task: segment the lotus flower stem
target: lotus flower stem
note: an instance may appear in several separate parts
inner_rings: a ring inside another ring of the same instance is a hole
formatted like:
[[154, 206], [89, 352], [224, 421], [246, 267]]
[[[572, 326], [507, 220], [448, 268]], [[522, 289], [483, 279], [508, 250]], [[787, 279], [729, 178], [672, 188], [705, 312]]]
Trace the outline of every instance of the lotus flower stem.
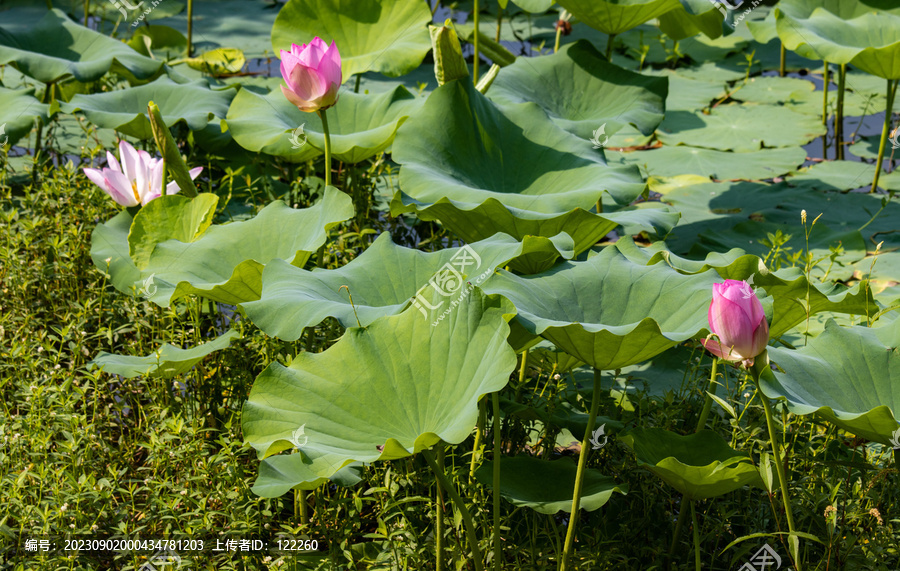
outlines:
[[601, 371], [595, 368], [591, 408], [585, 433], [581, 446], [577, 468], [572, 504], [560, 569], [562, 571], [569, 569], [569, 562], [574, 542], [575, 528], [579, 513], [581, 494], [583, 486], [585, 469], [590, 448], [590, 440], [593, 435], [594, 426], [599, 408]]
[[474, 26], [473, 49], [474, 47], [473, 78], [473, 83], [477, 86], [479, 79], [479, 0], [474, 0], [473, 14]]
[[[442, 491], [440, 481], [436, 481], [436, 527], [435, 531], [436, 567], [436, 571], [441, 571], [442, 567], [443, 551], [443, 513], [444, 509]], [[437, 456], [437, 462], [440, 470], [443, 472], [444, 466], [444, 458], [445, 450], [443, 446], [439, 446]]]
[[501, 565], [500, 520], [500, 470], [501, 448], [501, 429], [499, 395], [498, 391], [492, 394], [493, 408], [493, 425], [494, 440], [493, 463], [493, 547], [494, 551], [493, 564], [495, 571], [501, 571]]
[[557, 25], [556, 30], [554, 48], [554, 53], [557, 53], [560, 45], [561, 37], [563, 29], [561, 25]]
[[780, 51], [780, 57], [779, 76], [783, 78], [786, 74], [786, 47], [782, 41]]
[[880, 143], [878, 156], [873, 184], [870, 193], [876, 192], [877, 187], [884, 160], [884, 156], [891, 124], [893, 107], [898, 83], [899, 80], [893, 80], [887, 79], [887, 99], [884, 123]]
[[827, 141], [828, 119], [828, 114], [827, 109], [829, 89], [829, 65], [826, 59], [824, 62], [823, 85], [823, 109], [822, 120], [827, 132], [822, 136], [823, 148], [823, 159], [827, 160]]
[[463, 500], [459, 495], [455, 488], [445, 475], [444, 471], [439, 468], [434, 457], [434, 453], [430, 450], [423, 450], [422, 453], [442, 488], [446, 489], [448, 494], [459, 510], [462, 517], [466, 534], [472, 550], [472, 555], [476, 571], [484, 571], [484, 567], [476, 533], [472, 517]]
[[192, 26], [193, 4], [193, 0], [187, 0], [187, 57], [192, 57]]
[[[789, 531], [791, 535], [789, 539], [789, 545], [794, 537], [795, 529], [787, 486], [787, 482], [782, 461], [779, 441], [777, 433], [775, 429], [772, 411], [771, 404], [767, 396], [760, 389], [759, 394], [764, 406], [767, 425], [771, 443], [776, 470], [779, 480]], [[801, 571], [800, 560], [792, 554], [794, 560], [796, 571]]]
[[699, 536], [699, 529], [695, 506], [695, 502], [691, 499], [690, 504], [690, 511], [692, 520], [694, 548], [695, 554], [695, 565], [696, 571], [701, 571], [700, 541]]
[[84, 0], [84, 19], [83, 24], [86, 28], [88, 26], [89, 8], [90, 4], [90, 0]]
[[321, 119], [323, 127], [325, 145], [325, 186], [331, 186], [331, 147], [330, 134], [327, 120], [326, 111], [325, 109], [318, 110], [318, 114]]
[[835, 131], [836, 159], [842, 161], [844, 157], [843, 138], [844, 104], [846, 77], [846, 64], [841, 64], [839, 69], [838, 82], [837, 104], [836, 108]]

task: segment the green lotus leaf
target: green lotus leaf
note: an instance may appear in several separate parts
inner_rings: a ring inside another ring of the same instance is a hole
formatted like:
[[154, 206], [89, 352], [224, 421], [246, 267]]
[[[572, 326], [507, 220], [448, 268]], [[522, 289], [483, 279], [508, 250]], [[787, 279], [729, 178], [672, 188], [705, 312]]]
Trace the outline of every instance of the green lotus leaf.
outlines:
[[85, 82], [97, 80], [109, 71], [122, 72], [139, 79], [149, 79], [161, 71], [162, 63], [141, 55], [126, 44], [72, 22], [62, 10], [54, 9], [47, 12], [37, 25], [14, 33], [0, 27], [0, 64], [10, 64], [22, 73], [44, 83], [54, 82], [71, 75], [78, 81]]
[[211, 90], [206, 79], [200, 79], [186, 83], [179, 83], [164, 76], [152, 82], [141, 86], [90, 95], [76, 95], [68, 102], [60, 102], [58, 107], [67, 113], [81, 112], [89, 121], [101, 127], [114, 129], [139, 139], [152, 139], [152, 132], [147, 112], [148, 103], [152, 101], [158, 105], [166, 125], [171, 126], [182, 121], [193, 131], [201, 131], [215, 118], [224, 118], [234, 94], [234, 90]]
[[103, 224], [98, 224], [92, 232], [91, 245], [91, 259], [98, 270], [109, 275], [111, 284], [121, 292], [134, 295], [137, 288], [135, 284], [141, 282], [141, 272], [130, 257], [128, 236], [133, 220], [133, 216], [129, 210], [124, 210]]
[[43, 123], [48, 122], [47, 106], [34, 97], [34, 88], [28, 89], [12, 90], [0, 86], [0, 128], [0, 151], [6, 145], [13, 145], [31, 132], [37, 118]]
[[652, 472], [691, 500], [696, 500], [720, 496], [748, 485], [764, 487], [757, 468], [751, 462], [748, 454], [732, 449], [719, 434], [709, 429], [685, 436], [657, 428], [635, 428], [619, 438], [634, 451], [638, 465]]
[[558, 4], [570, 12], [579, 20], [589, 26], [606, 34], [620, 34], [682, 5], [676, 0], [557, 0]]
[[611, 63], [587, 41], [580, 41], [562, 46], [558, 53], [540, 58], [519, 58], [516, 63], [501, 70], [489, 91], [490, 99], [501, 104], [511, 104], [531, 101], [538, 104], [560, 127], [583, 139], [591, 139], [595, 130], [605, 126], [605, 134], [611, 135], [627, 124], [632, 124], [646, 135], [651, 134], [663, 119], [668, 82], [666, 78], [645, 76], [626, 70]]
[[306, 43], [319, 36], [330, 45], [333, 40], [340, 49], [344, 81], [354, 74], [375, 71], [393, 77], [402, 76], [419, 66], [432, 46], [426, 26], [433, 21], [428, 7], [418, 0], [289, 0], [281, 9], [272, 28], [272, 45], [276, 54], [282, 49], [291, 50], [291, 43], [300, 44]]
[[776, 25], [778, 33], [787, 48], [797, 52], [804, 57], [842, 64], [850, 64], [873, 75], [891, 80], [900, 79], [900, 16], [885, 12], [870, 11], [851, 19], [846, 19], [823, 8], [817, 8], [806, 18], [791, 17], [787, 11], [776, 10]]
[[212, 222], [219, 196], [211, 193], [201, 193], [192, 199], [179, 194], [163, 196], [153, 200], [139, 210], [134, 217], [128, 237], [129, 253], [137, 268], [141, 269], [147, 267], [152, 251], [158, 243], [171, 239], [179, 240], [183, 242], [192, 242], [205, 232]]
[[874, 165], [861, 162], [842, 160], [838, 160], [820, 162], [800, 171], [787, 179], [788, 184], [821, 191], [828, 190], [846, 191], [870, 186], [875, 172]]
[[[318, 114], [303, 112], [289, 102], [278, 89], [263, 96], [243, 88], [235, 98], [226, 118], [226, 123], [237, 143], [248, 150], [286, 157], [296, 161], [305, 161], [322, 153], [324, 149], [324, 133]], [[342, 92], [336, 105], [327, 111], [330, 131], [333, 157], [344, 162], [354, 164], [381, 153], [390, 146], [399, 127], [422, 103], [422, 99], [414, 96], [403, 86], [398, 86], [392, 90], [376, 94], [358, 94], [347, 91]], [[295, 139], [292, 133], [302, 126]]]
[[[710, 38], [717, 38], [723, 35], [723, 23], [726, 17], [715, 7], [718, 6], [702, 0], [680, 0], [682, 5], [659, 16], [659, 26], [661, 31], [674, 40], [681, 41], [702, 33]], [[695, 53], [688, 51], [693, 58]]]
[[[316, 325], [327, 317], [335, 317], [344, 328], [359, 324], [366, 327], [379, 317], [398, 313], [412, 301], [426, 316], [435, 317], [466, 288], [466, 282], [478, 285], [497, 268], [524, 254], [549, 248], [571, 258], [571, 239], [563, 234], [551, 240], [543, 238], [523, 243], [503, 234], [459, 248], [449, 248], [430, 253], [395, 245], [388, 233], [383, 233], [359, 256], [345, 266], [332, 270], [315, 269], [310, 272], [278, 260], [268, 264], [262, 276], [262, 290], [259, 300], [242, 304], [249, 318], [268, 335], [291, 341], [299, 338], [305, 328]], [[418, 298], [419, 292], [433, 278], [448, 294], [448, 303], [442, 303], [440, 309], [430, 309]]]
[[658, 129], [658, 138], [666, 145], [680, 144], [697, 147], [744, 152], [756, 151], [764, 147], [785, 147], [803, 145], [825, 133], [821, 119], [776, 106], [744, 106], [731, 104], [714, 108], [710, 114], [676, 111], [668, 114]]
[[[619, 205], [629, 204], [644, 188], [635, 167], [610, 167], [599, 150], [593, 149], [590, 142], [573, 136], [555, 125], [537, 105], [529, 103], [497, 107], [474, 89], [470, 82], [452, 81], [436, 89], [422, 108], [399, 129], [391, 157], [402, 166], [399, 175], [400, 188], [391, 205], [392, 213], [414, 212], [422, 219], [440, 221], [469, 244], [503, 231], [521, 240], [525, 235], [553, 236], [563, 231], [572, 232], [576, 253], [584, 250], [619, 224], [640, 224], [649, 232], [666, 232], [677, 219], [677, 214], [661, 210], [614, 210]], [[589, 212], [606, 194], [613, 199], [601, 215]]]
[[213, 76], [239, 73], [247, 61], [242, 50], [234, 48], [218, 48], [201, 54], [195, 57], [187, 58], [183, 61], [191, 68]]
[[[194, 52], [226, 47], [239, 47], [248, 59], [255, 58], [269, 58], [272, 54], [271, 31], [279, 10], [273, 4], [265, 2], [249, 2], [245, 0], [193, 0], [193, 12], [192, 27]], [[155, 22], [171, 27], [186, 35], [187, 31], [187, 20], [185, 12], [173, 17], [171, 13]], [[149, 16], [155, 16], [164, 5], [177, 4], [172, 0], [166, 0], [157, 6]], [[276, 59], [271, 69], [278, 74], [278, 63]]]
[[146, 356], [138, 356], [120, 355], [102, 352], [87, 365], [89, 370], [98, 367], [107, 373], [129, 378], [139, 376], [145, 376], [169, 378], [188, 372], [191, 368], [212, 352], [228, 347], [233, 340], [240, 337], [239, 331], [231, 330], [215, 339], [189, 349], [183, 349], [166, 343], [152, 353]]
[[[300, 353], [287, 368], [274, 362], [258, 376], [242, 411], [243, 435], [264, 460], [253, 492], [266, 497], [279, 496], [295, 486], [311, 488], [352, 461], [370, 462], [400, 458], [420, 452], [442, 441], [456, 445], [468, 437], [476, 421], [478, 398], [505, 386], [516, 363], [515, 354], [506, 341], [509, 330], [507, 323], [515, 311], [509, 302], [496, 296], [486, 296], [476, 287], [435, 326], [413, 306], [396, 316], [383, 317], [362, 328], [349, 328], [340, 340], [323, 353]], [[429, 287], [422, 295], [433, 305], [444, 300], [441, 293]], [[302, 426], [305, 438], [299, 443], [293, 434]], [[299, 448], [299, 453], [272, 456], [290, 448]]]
[[548, 10], [553, 3], [553, 0], [512, 0], [513, 3], [524, 11], [531, 13], [539, 14]]
[[669, 80], [668, 85], [668, 94], [665, 105], [667, 112], [679, 111], [694, 111], [708, 107], [714, 101], [722, 98], [726, 95], [725, 84], [726, 80], [723, 78], [714, 82], [703, 79], [686, 78], [674, 70], [667, 69], [647, 70], [643, 74], [665, 77]]
[[[505, 457], [500, 459], [500, 495], [515, 505], [528, 507], [542, 514], [554, 514], [560, 511], [571, 512], [577, 466], [571, 459], [565, 458], [551, 461], [525, 456]], [[612, 477], [606, 476], [594, 469], [586, 469], [584, 475], [580, 508], [588, 512], [596, 510], [606, 504], [613, 492], [627, 494], [628, 486], [624, 484], [617, 484]], [[489, 488], [493, 486], [493, 461], [485, 461], [475, 474], [476, 479]]]
[[[809, 81], [790, 77], [765, 76], [752, 78], [744, 84], [738, 84], [732, 92], [731, 97], [740, 101], [767, 104], [776, 104], [788, 102], [795, 93], [815, 92], [815, 84]], [[819, 103], [819, 111], [821, 114], [821, 106], [822, 98], [820, 93], [816, 98]]]
[[179, 31], [168, 26], [154, 25], [138, 27], [133, 36], [128, 40], [128, 45], [143, 55], [156, 59], [169, 60], [182, 56], [186, 53], [187, 45], [186, 37]]
[[809, 18], [818, 8], [827, 11], [843, 19], [852, 19], [870, 13], [886, 12], [900, 15], [900, 9], [893, 0], [783, 0], [777, 4], [779, 10], [794, 18]]
[[[304, 265], [311, 255], [325, 242], [328, 229], [354, 215], [350, 196], [328, 186], [322, 199], [310, 208], [296, 210], [279, 201], [272, 202], [250, 220], [211, 226], [190, 242], [172, 239], [157, 243], [145, 267], [141, 268], [142, 278], [153, 275], [157, 290], [149, 299], [155, 303], [164, 306], [181, 297], [194, 294], [224, 303], [236, 304], [260, 298], [262, 268], [274, 260], [283, 260], [298, 266]], [[161, 208], [157, 213], [162, 217], [168, 213]], [[160, 222], [158, 226], [165, 227], [166, 222]]]
[[774, 372], [768, 367], [763, 370], [759, 380], [760, 389], [771, 398], [785, 398], [789, 409], [796, 414], [805, 415], [814, 414], [858, 436], [888, 445], [895, 444], [900, 438], [897, 416], [900, 404], [900, 319], [879, 327], [841, 327], [832, 319], [826, 323], [824, 332], [809, 341], [807, 346], [794, 350], [769, 348], [769, 357], [783, 372]]
[[805, 162], [807, 154], [803, 147], [793, 147], [777, 149], [763, 149], [758, 151], [737, 153], [733, 152], [677, 145], [641, 151], [618, 153], [614, 151], [606, 152], [610, 162], [618, 161], [622, 164], [633, 164], [639, 166], [646, 177], [670, 177], [689, 174], [694, 174], [718, 180], [732, 180], [741, 179], [752, 180], [771, 179], [794, 171]]

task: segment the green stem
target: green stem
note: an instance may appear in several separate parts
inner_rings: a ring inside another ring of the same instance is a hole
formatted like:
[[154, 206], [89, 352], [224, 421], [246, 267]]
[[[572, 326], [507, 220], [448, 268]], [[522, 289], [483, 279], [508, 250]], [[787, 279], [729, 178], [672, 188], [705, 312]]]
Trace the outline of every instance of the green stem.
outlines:
[[694, 549], [695, 553], [695, 565], [696, 571], [701, 571], [701, 562], [700, 547], [699, 530], [694, 501], [690, 501], [690, 509], [692, 521]]
[[[443, 512], [444, 508], [443, 503], [442, 488], [439, 480], [436, 480], [436, 571], [441, 571], [442, 567], [443, 549]], [[441, 446], [438, 448], [437, 461], [439, 469], [443, 472], [444, 466], [444, 459], [445, 449]]]
[[822, 120], [826, 130], [822, 137], [823, 147], [823, 159], [827, 160], [827, 139], [828, 115], [827, 108], [829, 89], [829, 66], [827, 60], [824, 63], [823, 88], [823, 107]]
[[501, 448], [501, 429], [500, 414], [499, 393], [495, 391], [492, 395], [493, 405], [493, 424], [494, 440], [493, 463], [493, 537], [494, 559], [493, 566], [496, 571], [501, 571], [500, 517], [500, 470]]
[[606, 51], [606, 56], [607, 60], [611, 61], [612, 49], [613, 49], [614, 41], [616, 34], [609, 34]]
[[354, 89], [354, 93], [358, 93], [360, 88], [361, 76], [361, 74], [357, 74], [356, 77], [355, 85]]
[[325, 186], [331, 186], [331, 147], [330, 134], [326, 114], [326, 109], [323, 108], [318, 111], [319, 116], [322, 122], [325, 142]]
[[434, 457], [434, 453], [430, 450], [424, 450], [422, 453], [438, 481], [448, 494], [459, 510], [463, 520], [464, 526], [472, 551], [474, 564], [476, 571], [484, 571], [482, 556], [478, 545], [478, 541], [472, 517], [464, 502], [446, 476], [443, 471], [438, 466]]
[[560, 43], [562, 32], [562, 26], [558, 22], [557, 26], [555, 38], [554, 49], [554, 53], [557, 53], [560, 45]]
[[845, 87], [846, 81], [846, 64], [841, 64], [839, 69], [838, 88], [835, 125], [836, 160], [842, 160], [844, 157], [843, 132], [844, 110]]
[[474, 0], [473, 16], [474, 22], [474, 29], [473, 48], [474, 46], [473, 78], [474, 84], [477, 85], [479, 80], [479, 0]]
[[479, 414], [476, 425], [476, 431], [472, 455], [470, 462], [470, 466], [469, 475], [470, 481], [474, 480], [474, 474], [476, 467], [477, 460], [479, 459], [479, 452], [484, 431], [486, 412], [486, 399], [482, 398], [479, 404]]
[[497, 26], [495, 38], [495, 41], [499, 43], [501, 36], [501, 32], [503, 13], [503, 9], [502, 5], [498, 5], [498, 11]]
[[193, 0], [187, 0], [187, 57], [192, 57], [192, 26], [193, 4]]
[[580, 507], [580, 502], [588, 454], [590, 447], [590, 440], [592, 436], [600, 401], [601, 370], [595, 368], [593, 390], [590, 412], [588, 422], [582, 442], [578, 461], [573, 499], [562, 558], [560, 570], [565, 571], [569, 568], [569, 560], [574, 542], [575, 529]]
[[780, 51], [780, 57], [779, 76], [783, 78], [786, 74], [786, 47], [782, 41]]
[[305, 526], [309, 523], [308, 513], [308, 509], [306, 501], [306, 491], [299, 488], [294, 488], [294, 514], [295, 518], [299, 519], [301, 524]]
[[876, 191], [884, 161], [884, 155], [891, 124], [893, 106], [897, 88], [898, 81], [887, 80], [887, 100], [884, 123], [881, 138], [875, 174], [871, 190], [872, 194]]
[[90, 4], [90, 0], [84, 0], [84, 20], [83, 24], [86, 28], [88, 26], [89, 8]]
[[[790, 504], [790, 500], [788, 495], [787, 482], [781, 457], [780, 445], [773, 418], [771, 404], [767, 396], [762, 391], [758, 391], [764, 406], [768, 432], [770, 437], [770, 441], [773, 451], [774, 462], [779, 480], [786, 517], [790, 534], [789, 544], [793, 540], [795, 531], [794, 522]], [[795, 557], [795, 562], [796, 571], [801, 571], [800, 562]]]

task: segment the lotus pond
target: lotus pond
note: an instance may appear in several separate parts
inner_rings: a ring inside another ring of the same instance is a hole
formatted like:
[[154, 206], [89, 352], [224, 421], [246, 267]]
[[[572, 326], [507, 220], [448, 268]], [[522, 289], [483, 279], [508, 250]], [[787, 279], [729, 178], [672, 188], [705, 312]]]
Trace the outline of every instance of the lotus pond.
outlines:
[[891, 0], [119, 0], [0, 0], [0, 196], [4, 237], [0, 245], [0, 569], [595, 570], [891, 570], [900, 567], [900, 191], [896, 86], [900, 80], [900, 7]]

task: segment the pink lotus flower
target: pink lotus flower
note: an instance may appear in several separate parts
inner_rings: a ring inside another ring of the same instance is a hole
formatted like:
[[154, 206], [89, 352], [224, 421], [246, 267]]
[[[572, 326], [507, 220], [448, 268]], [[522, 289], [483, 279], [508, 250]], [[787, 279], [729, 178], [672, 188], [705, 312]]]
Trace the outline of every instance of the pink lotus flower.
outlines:
[[336, 103], [339, 89], [342, 83], [341, 56], [333, 40], [329, 47], [319, 37], [315, 37], [309, 44], [298, 45], [292, 44], [291, 51], [281, 50], [281, 70], [282, 76], [287, 85], [280, 87], [287, 99], [301, 110], [307, 112], [314, 112], [330, 107]]
[[[146, 204], [150, 201], [161, 196], [164, 159], [153, 158], [146, 151], [138, 150], [124, 140], [119, 145], [121, 165], [111, 152], [107, 152], [108, 166], [101, 169], [87, 168], [83, 169], [88, 178], [107, 193], [119, 204], [127, 207]], [[173, 181], [166, 186], [166, 194], [171, 195], [180, 192], [177, 183]], [[202, 170], [202, 166], [189, 170], [191, 179], [196, 178]]]
[[702, 341], [705, 348], [715, 355], [727, 361], [742, 361], [746, 367], [752, 365], [754, 358], [763, 352], [769, 339], [769, 329], [762, 305], [746, 281], [726, 280], [724, 284], [713, 284], [713, 298], [709, 308], [708, 317], [711, 332], [718, 336], [718, 340], [708, 339]]

